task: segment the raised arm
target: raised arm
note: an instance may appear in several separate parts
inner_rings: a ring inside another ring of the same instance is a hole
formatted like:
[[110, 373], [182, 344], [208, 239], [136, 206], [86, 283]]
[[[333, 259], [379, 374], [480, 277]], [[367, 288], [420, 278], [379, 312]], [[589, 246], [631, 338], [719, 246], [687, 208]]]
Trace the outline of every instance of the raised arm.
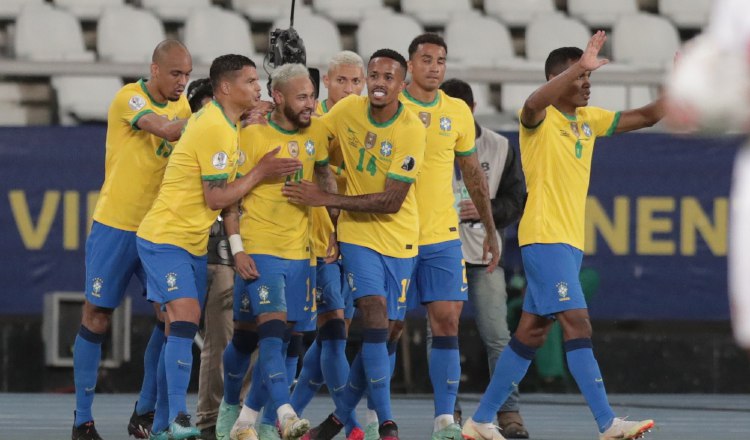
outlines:
[[488, 261], [488, 253], [493, 254], [488, 266], [488, 271], [492, 272], [499, 262], [500, 252], [496, 234], [496, 229], [492, 214], [488, 183], [479, 163], [476, 152], [469, 155], [457, 155], [456, 159], [460, 169], [464, 184], [479, 215], [486, 232], [484, 247], [483, 260]]
[[658, 99], [640, 108], [622, 111], [615, 133], [622, 133], [652, 126], [661, 120], [665, 116], [666, 110], [665, 101], [664, 97], [659, 97]]
[[307, 181], [287, 184], [281, 191], [287, 197], [291, 203], [313, 206], [324, 206], [356, 212], [362, 212], [392, 214], [398, 212], [409, 190], [411, 183], [387, 177], [383, 192], [360, 195], [341, 195], [322, 191], [317, 185]]
[[188, 119], [177, 119], [171, 121], [165, 117], [154, 113], [148, 113], [140, 118], [136, 123], [137, 127], [142, 130], [150, 133], [158, 137], [165, 139], [170, 142], [177, 141], [180, 137], [183, 129]]

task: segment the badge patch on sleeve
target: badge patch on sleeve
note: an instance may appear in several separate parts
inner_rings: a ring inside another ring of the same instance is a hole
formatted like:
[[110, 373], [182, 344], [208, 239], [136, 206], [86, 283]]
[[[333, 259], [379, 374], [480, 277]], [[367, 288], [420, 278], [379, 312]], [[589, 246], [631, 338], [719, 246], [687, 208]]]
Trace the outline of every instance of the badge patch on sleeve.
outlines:
[[129, 107], [134, 111], [138, 111], [142, 109], [146, 104], [146, 102], [144, 98], [140, 95], [133, 95], [128, 102]]
[[212, 159], [212, 163], [214, 167], [218, 170], [223, 170], [227, 167], [228, 161], [228, 155], [223, 151], [217, 153], [213, 155]]
[[414, 157], [410, 156], [406, 156], [402, 164], [401, 168], [406, 171], [411, 171], [415, 166], [415, 161]]

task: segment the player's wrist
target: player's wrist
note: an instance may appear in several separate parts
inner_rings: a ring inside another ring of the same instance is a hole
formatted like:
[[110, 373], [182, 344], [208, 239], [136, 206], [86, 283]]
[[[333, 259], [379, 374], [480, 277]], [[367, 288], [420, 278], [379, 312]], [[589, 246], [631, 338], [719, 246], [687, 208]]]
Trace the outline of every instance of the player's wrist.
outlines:
[[233, 256], [239, 253], [244, 253], [244, 248], [240, 234], [233, 234], [228, 237], [231, 252]]

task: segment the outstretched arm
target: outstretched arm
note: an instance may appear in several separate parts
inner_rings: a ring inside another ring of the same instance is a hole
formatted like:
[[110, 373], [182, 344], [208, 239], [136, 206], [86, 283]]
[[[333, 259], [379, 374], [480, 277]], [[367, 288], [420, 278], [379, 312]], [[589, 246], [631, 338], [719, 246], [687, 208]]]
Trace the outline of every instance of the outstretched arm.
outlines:
[[390, 214], [398, 212], [405, 199], [411, 185], [410, 183], [394, 179], [387, 178], [383, 192], [352, 196], [335, 194], [322, 191], [318, 186], [308, 181], [287, 184], [281, 191], [287, 197], [291, 203], [313, 206], [324, 206], [357, 212], [381, 213]]
[[664, 117], [666, 112], [665, 105], [665, 101], [664, 97], [659, 97], [658, 99], [645, 106], [633, 110], [622, 111], [615, 133], [622, 133], [652, 126], [658, 122]]
[[170, 121], [169, 119], [164, 116], [158, 115], [154, 113], [150, 113], [141, 117], [136, 123], [137, 127], [142, 130], [150, 133], [156, 136], [171, 142], [177, 141], [180, 137], [183, 129], [188, 119], [178, 119]]

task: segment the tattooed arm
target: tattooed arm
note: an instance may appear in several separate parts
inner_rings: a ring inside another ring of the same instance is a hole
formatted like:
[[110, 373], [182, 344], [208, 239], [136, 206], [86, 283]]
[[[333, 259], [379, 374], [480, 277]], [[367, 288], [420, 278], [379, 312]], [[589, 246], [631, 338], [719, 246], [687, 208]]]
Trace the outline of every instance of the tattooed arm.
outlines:
[[[316, 165], [315, 169], [315, 173], [319, 188], [327, 193], [336, 194], [338, 193], [338, 188], [335, 176], [331, 171], [329, 165], [325, 164], [320, 166]], [[334, 225], [336, 225], [339, 213], [339, 210], [330, 206], [328, 210]]]
[[303, 181], [297, 184], [286, 185], [282, 190], [283, 194], [289, 198], [290, 202], [312, 206], [324, 206], [356, 212], [383, 213], [390, 214], [398, 212], [405, 199], [411, 185], [410, 183], [388, 178], [383, 192], [360, 195], [339, 195], [325, 192], [311, 182]]
[[488, 261], [488, 253], [492, 253], [492, 257], [488, 265], [488, 272], [492, 272], [499, 262], [500, 253], [497, 239], [495, 223], [493, 219], [489, 194], [489, 189], [485, 175], [480, 166], [476, 153], [465, 156], [456, 156], [463, 180], [466, 187], [479, 215], [486, 232], [484, 247], [483, 261]]

